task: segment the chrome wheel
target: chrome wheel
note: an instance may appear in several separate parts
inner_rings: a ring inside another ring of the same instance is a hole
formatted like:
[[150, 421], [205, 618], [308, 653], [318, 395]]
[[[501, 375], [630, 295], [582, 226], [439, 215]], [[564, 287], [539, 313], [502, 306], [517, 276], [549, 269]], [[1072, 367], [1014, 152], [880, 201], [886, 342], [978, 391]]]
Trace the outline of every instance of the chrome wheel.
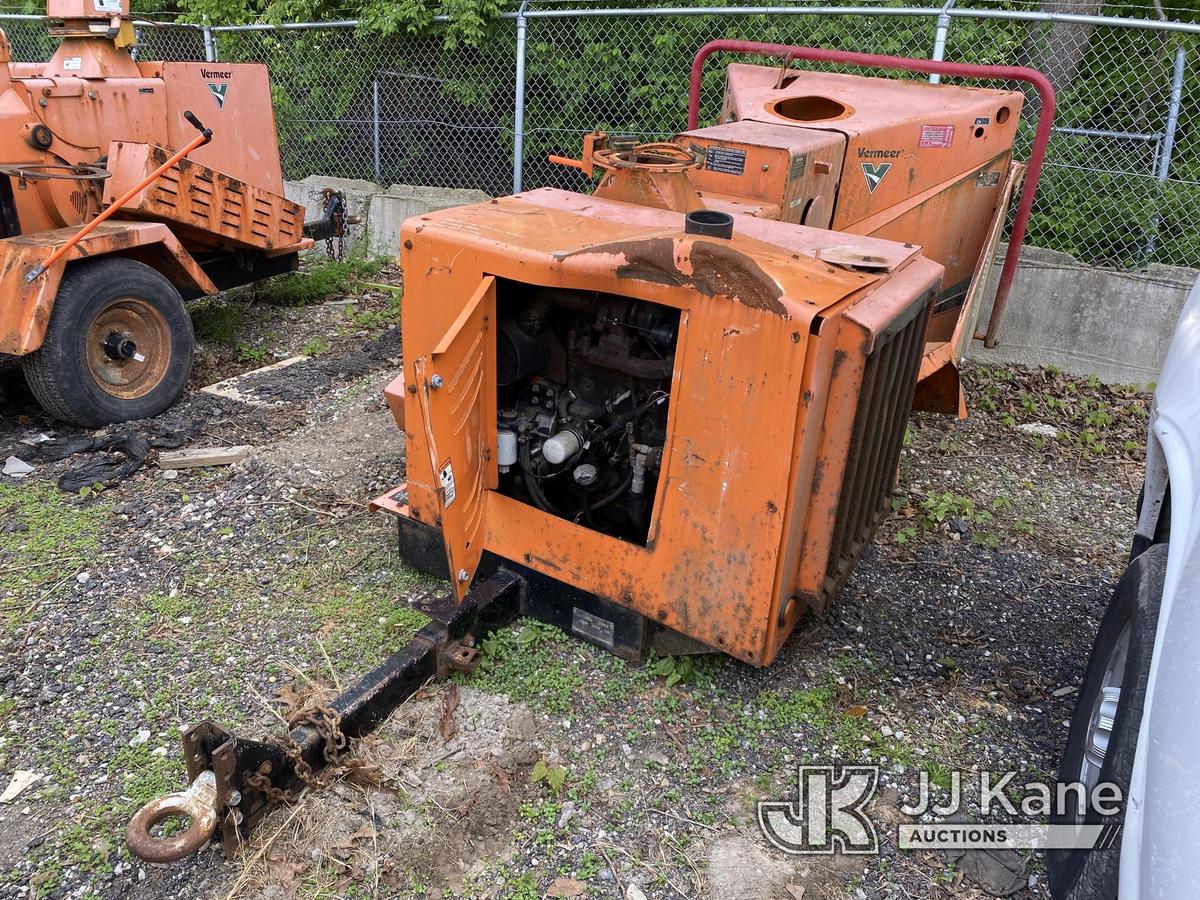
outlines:
[[1132, 622], [1125, 626], [1113, 647], [1105, 669], [1100, 689], [1090, 716], [1079, 777], [1089, 793], [1098, 784], [1116, 720], [1128, 653]]

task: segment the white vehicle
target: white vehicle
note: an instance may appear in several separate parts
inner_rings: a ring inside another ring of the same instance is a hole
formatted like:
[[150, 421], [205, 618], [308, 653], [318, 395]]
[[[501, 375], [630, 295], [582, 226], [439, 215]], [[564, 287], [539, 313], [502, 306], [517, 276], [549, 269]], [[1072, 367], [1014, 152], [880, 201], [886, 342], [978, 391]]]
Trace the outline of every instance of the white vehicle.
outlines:
[[1200, 897], [1200, 626], [1200, 280], [1191, 292], [1173, 337], [1156, 391], [1148, 438], [1145, 481], [1130, 565], [1117, 585], [1097, 635], [1072, 722], [1059, 773], [1060, 782], [1114, 783], [1126, 798], [1123, 813], [1109, 818], [1090, 811], [1070, 820], [1123, 824], [1119, 840], [1107, 849], [1048, 851], [1049, 886], [1057, 900], [1193, 900]]

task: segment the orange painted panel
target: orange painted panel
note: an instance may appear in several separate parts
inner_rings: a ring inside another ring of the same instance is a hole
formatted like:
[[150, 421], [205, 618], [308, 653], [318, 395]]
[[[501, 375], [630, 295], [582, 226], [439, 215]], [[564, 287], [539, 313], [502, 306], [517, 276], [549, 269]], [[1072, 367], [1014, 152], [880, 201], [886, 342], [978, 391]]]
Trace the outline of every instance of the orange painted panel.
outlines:
[[[723, 122], [750, 120], [784, 130], [791, 128], [838, 133], [846, 138], [845, 162], [832, 227], [840, 230], [994, 160], [1011, 149], [1024, 97], [1020, 92], [943, 84], [933, 85], [921, 80], [870, 77], [798, 70], [779, 88], [779, 68], [732, 63], [729, 67]], [[926, 235], [914, 234], [907, 239], [926, 244]]]
[[410, 490], [422, 490], [433, 499], [446, 543], [450, 570], [459, 600], [465, 593], [484, 551], [486, 490], [489, 486], [489, 462], [494, 470], [496, 421], [494, 384], [488, 376], [495, 371], [495, 329], [496, 282], [492, 276], [484, 276], [448, 330], [433, 348], [415, 356], [412, 364], [423, 437], [429, 463], [426, 473], [434, 476], [423, 483], [410, 481]]
[[41, 346], [60, 281], [67, 262], [76, 259], [123, 252], [151, 245], [161, 245], [179, 268], [180, 281], [205, 293], [214, 293], [218, 290], [165, 225], [151, 222], [130, 222], [109, 220], [100, 224], [69, 251], [66, 257], [53, 265], [40, 277], [29, 283], [24, 277], [34, 265], [41, 264], [59, 247], [75, 236], [77, 229], [68, 228], [0, 240], [0, 280], [5, 292], [0, 307], [0, 353], [22, 355], [33, 352]]
[[702, 165], [689, 173], [697, 189], [705, 193], [770, 204], [778, 209], [777, 219], [823, 228], [829, 226], [845, 151], [845, 138], [840, 134], [747, 121], [740, 121], [693, 130], [676, 136], [674, 142], [692, 150], [702, 157]]
[[[169, 169], [129, 200], [121, 210], [132, 216], [164, 221], [181, 230], [181, 234], [202, 243], [223, 244], [270, 250], [292, 247], [303, 239], [304, 208], [280, 195], [185, 158]], [[104, 204], [110, 205], [166, 162], [170, 153], [157, 145], [122, 141], [112, 143], [108, 152], [111, 177], [105, 181]]]
[[[796, 550], [810, 526], [810, 510], [835, 508], [842, 486], [820, 470], [819, 448], [829, 420], [848, 432], [846, 398], [830, 395], [839, 356], [868, 356], [899, 313], [927, 308], [928, 292], [942, 271], [911, 248], [858, 236], [850, 242], [888, 262], [893, 273], [854, 272], [815, 258], [825, 248], [847, 245], [847, 235], [759, 219], [738, 219], [732, 240], [686, 236], [682, 214], [552, 190], [543, 190], [413, 218], [402, 227], [402, 263], [408, 278], [403, 326], [405, 427], [408, 440], [408, 508], [400, 513], [443, 530], [454, 575], [471, 573], [481, 548], [640, 612], [652, 620], [754, 664], [767, 664], [795, 623]], [[681, 310], [662, 463], [645, 545], [620, 540], [558, 517], [492, 490], [495, 411], [483, 405], [495, 396], [494, 363], [483, 363], [484, 393], [474, 394], [476, 365], [493, 346], [484, 312], [508, 283], [607, 292]], [[446, 463], [452, 465], [455, 501], [446, 504]], [[919, 358], [919, 341], [907, 344], [914, 379]], [[471, 392], [454, 401], [448, 385], [471, 384]], [[481, 521], [486, 537], [482, 548], [474, 539]], [[854, 340], [838, 341], [839, 329], [853, 331]], [[823, 574], [824, 558], [806, 562]], [[433, 390], [433, 374], [443, 375], [443, 387]], [[482, 488], [482, 514], [472, 503]]]
[[268, 70], [265, 65], [248, 63], [163, 62], [161, 66], [169, 114], [165, 119], [166, 137], [157, 141], [173, 147], [182, 146], [195, 135], [195, 129], [181, 117], [184, 110], [192, 110], [213, 132], [213, 142], [192, 154], [190, 158], [235, 178], [279, 195], [284, 193]]
[[[938, 262], [946, 268], [944, 289], [929, 337], [931, 341], [947, 341], [958, 319], [958, 313], [995, 217], [1002, 203], [1005, 209], [1011, 196], [1002, 190], [1011, 164], [1010, 153], [1006, 153], [945, 183], [936, 185], [871, 217], [843, 228], [848, 233], [867, 235], [897, 241], [919, 239], [925, 256]], [[945, 311], [944, 323], [937, 322], [936, 315]]]

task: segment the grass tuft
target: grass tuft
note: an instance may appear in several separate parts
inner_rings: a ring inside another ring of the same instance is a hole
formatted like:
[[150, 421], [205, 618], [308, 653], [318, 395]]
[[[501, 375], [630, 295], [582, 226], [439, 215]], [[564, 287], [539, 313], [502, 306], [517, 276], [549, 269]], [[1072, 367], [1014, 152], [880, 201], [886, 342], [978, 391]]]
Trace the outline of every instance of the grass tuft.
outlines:
[[383, 258], [355, 254], [344, 260], [323, 262], [300, 271], [285, 274], [265, 281], [253, 287], [250, 292], [254, 300], [277, 306], [300, 307], [323, 302], [332, 296], [347, 292], [355, 282], [363, 277], [376, 274], [387, 260]]

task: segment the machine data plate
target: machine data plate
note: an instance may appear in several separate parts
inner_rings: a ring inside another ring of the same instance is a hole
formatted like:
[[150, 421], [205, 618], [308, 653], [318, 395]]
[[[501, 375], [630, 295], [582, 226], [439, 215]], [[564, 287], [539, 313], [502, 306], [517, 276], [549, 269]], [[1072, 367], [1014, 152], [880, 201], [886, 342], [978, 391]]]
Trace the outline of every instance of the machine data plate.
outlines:
[[737, 176], [741, 176], [745, 172], [746, 151], [732, 148], [713, 146], [708, 146], [705, 155], [705, 168], [708, 170]]
[[614, 646], [615, 627], [613, 622], [601, 618], [576, 607], [573, 609], [572, 626], [573, 632], [596, 642], [610, 649]]

